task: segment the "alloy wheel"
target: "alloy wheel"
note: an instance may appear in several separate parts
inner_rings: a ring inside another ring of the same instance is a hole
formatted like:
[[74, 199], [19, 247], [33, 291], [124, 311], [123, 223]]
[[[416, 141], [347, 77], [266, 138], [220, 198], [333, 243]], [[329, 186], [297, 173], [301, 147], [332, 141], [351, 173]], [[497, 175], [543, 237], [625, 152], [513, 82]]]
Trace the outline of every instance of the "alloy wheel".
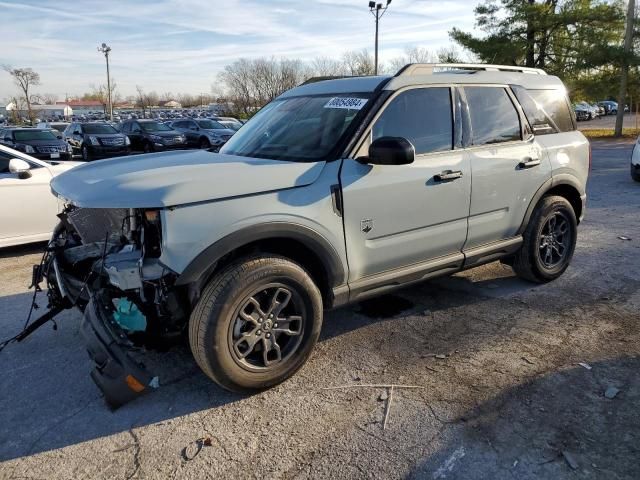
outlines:
[[302, 342], [304, 331], [305, 317], [302, 297], [294, 289], [282, 284], [271, 284], [256, 291], [244, 299], [234, 314], [229, 331], [229, 342], [234, 360], [243, 368], [254, 371], [264, 371], [273, 369], [286, 362], [299, 348]]
[[542, 229], [539, 238], [539, 251], [540, 259], [545, 268], [552, 269], [562, 264], [566, 259], [569, 253], [572, 239], [569, 219], [562, 211], [555, 211], [549, 216]]

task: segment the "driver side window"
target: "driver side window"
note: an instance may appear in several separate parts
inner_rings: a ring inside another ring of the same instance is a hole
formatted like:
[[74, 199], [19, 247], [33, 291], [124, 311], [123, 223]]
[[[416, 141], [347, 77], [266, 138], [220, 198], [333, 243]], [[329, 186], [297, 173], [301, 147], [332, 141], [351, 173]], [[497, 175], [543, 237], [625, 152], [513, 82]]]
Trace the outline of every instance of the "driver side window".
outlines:
[[452, 150], [453, 140], [453, 121], [451, 95], [450, 88], [446, 87], [412, 89], [401, 93], [393, 99], [373, 126], [372, 133], [372, 141], [383, 136], [402, 137], [410, 141], [415, 148], [416, 155]]

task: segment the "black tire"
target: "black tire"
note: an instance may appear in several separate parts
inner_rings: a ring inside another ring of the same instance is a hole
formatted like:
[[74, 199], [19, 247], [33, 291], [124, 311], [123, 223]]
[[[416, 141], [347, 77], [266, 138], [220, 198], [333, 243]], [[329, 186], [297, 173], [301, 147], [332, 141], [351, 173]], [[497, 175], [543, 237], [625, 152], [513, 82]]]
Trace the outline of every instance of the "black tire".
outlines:
[[210, 141], [206, 138], [202, 137], [199, 141], [198, 146], [200, 149], [206, 149], [211, 148], [211, 145]]
[[631, 164], [631, 172], [630, 170], [631, 177], [634, 181], [639, 182], [640, 182], [640, 169], [639, 169], [634, 166], [634, 164]]
[[154, 151], [154, 149], [153, 145], [149, 142], [145, 142], [143, 146], [143, 149], [144, 153], [150, 153]]
[[92, 160], [93, 158], [87, 146], [86, 145], [82, 145], [81, 150], [82, 159], [87, 162]]
[[[575, 249], [577, 234], [577, 224], [576, 215], [571, 205], [564, 197], [556, 196], [547, 196], [542, 198], [536, 207], [525, 230], [523, 237], [523, 245], [514, 258], [512, 267], [517, 275], [522, 278], [537, 283], [549, 282], [559, 277], [566, 270], [570, 263]], [[566, 225], [566, 233], [560, 234], [555, 225]], [[549, 228], [552, 221], [554, 228]], [[551, 230], [556, 232], [551, 236]]]
[[[318, 339], [322, 323], [322, 298], [319, 290], [305, 270], [294, 262], [282, 257], [266, 255], [241, 259], [225, 268], [207, 284], [190, 318], [189, 327], [189, 338], [191, 349], [196, 361], [207, 376], [226, 389], [241, 393], [249, 393], [265, 389], [280, 383], [290, 377], [305, 363]], [[268, 316], [269, 305], [284, 305], [273, 318]], [[280, 359], [274, 359], [272, 352], [276, 352]], [[285, 291], [289, 292], [289, 299], [285, 302], [286, 295]], [[281, 302], [275, 302], [279, 295]], [[278, 348], [271, 348], [275, 344]]]

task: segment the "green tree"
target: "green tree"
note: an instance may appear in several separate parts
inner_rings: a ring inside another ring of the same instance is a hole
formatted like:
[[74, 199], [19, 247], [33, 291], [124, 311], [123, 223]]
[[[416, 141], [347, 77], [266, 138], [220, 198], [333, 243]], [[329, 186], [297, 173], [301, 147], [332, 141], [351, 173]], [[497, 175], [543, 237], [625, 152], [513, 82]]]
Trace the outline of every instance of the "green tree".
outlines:
[[477, 26], [485, 33], [480, 37], [456, 28], [450, 32], [451, 39], [470, 51], [483, 62], [542, 68], [552, 73], [564, 76], [601, 67], [619, 59], [621, 54], [621, 43], [624, 27], [624, 9], [620, 1], [588, 0], [491, 0], [477, 6], [475, 10]]

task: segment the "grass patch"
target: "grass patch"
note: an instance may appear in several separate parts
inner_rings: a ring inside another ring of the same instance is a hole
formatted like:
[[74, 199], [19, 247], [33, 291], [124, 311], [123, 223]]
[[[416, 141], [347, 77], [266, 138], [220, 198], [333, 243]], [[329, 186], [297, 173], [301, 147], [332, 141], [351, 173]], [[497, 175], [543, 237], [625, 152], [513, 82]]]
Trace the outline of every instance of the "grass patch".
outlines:
[[594, 139], [600, 139], [623, 138], [629, 138], [633, 139], [637, 138], [640, 134], [640, 129], [630, 128], [624, 128], [622, 133], [622, 137], [614, 137], [614, 129], [603, 129], [586, 129], [581, 131], [587, 138]]

